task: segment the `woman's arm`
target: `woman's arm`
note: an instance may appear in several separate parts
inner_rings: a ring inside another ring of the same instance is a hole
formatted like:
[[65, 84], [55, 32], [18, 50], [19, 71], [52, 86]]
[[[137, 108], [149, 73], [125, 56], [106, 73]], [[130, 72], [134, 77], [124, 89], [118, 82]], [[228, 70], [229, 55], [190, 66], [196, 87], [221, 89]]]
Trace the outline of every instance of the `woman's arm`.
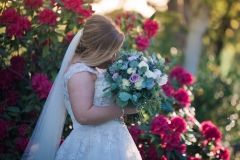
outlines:
[[[101, 107], [95, 106], [93, 106], [94, 91], [95, 89], [94, 82], [96, 78], [96, 75], [92, 73], [86, 72], [80, 72], [75, 74], [70, 78], [70, 79], [68, 83], [68, 89], [70, 100], [71, 105], [74, 116], [78, 123], [82, 124], [83, 125], [96, 124], [100, 124], [108, 121], [118, 117], [122, 115], [122, 108], [115, 104], [110, 106]], [[137, 113], [137, 112], [135, 108], [129, 108], [125, 107], [124, 109], [124, 113], [127, 114], [133, 114]]]

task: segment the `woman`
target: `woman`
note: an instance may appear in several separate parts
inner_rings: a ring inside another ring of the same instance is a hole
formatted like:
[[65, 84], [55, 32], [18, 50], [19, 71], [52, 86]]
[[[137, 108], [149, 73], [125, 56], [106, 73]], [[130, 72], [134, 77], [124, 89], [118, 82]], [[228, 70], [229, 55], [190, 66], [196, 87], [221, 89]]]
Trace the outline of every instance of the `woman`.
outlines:
[[[116, 53], [120, 48], [124, 40], [124, 36], [115, 26], [111, 20], [103, 16], [98, 15], [94, 15], [88, 19], [83, 29], [75, 36], [70, 45], [65, 56], [59, 73], [54, 83], [54, 85], [47, 100], [36, 127], [25, 152], [23, 159], [52, 159], [61, 160], [70, 159], [93, 160], [97, 159], [110, 160], [137, 160], [141, 158], [136, 146], [131, 137], [126, 127], [119, 117], [125, 114], [133, 114], [138, 112], [133, 108], [127, 108], [123, 109], [115, 104], [113, 99], [108, 99], [104, 97], [104, 89], [110, 85], [105, 81], [104, 76], [101, 72], [108, 64], [115, 60]], [[64, 106], [60, 103], [64, 103], [71, 117], [73, 124], [73, 130], [63, 143], [59, 149], [58, 148], [64, 120]], [[59, 83], [62, 79], [62, 87], [63, 101], [59, 99]], [[71, 61], [67, 64], [70, 59]]]

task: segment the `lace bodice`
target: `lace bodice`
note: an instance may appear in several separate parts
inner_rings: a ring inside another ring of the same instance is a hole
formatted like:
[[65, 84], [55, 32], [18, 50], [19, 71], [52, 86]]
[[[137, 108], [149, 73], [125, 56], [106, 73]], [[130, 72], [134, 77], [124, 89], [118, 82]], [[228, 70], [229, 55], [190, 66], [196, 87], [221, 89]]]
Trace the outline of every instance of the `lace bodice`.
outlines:
[[[85, 65], [86, 64], [81, 63], [77, 63], [77, 64], [72, 65], [64, 75], [63, 78], [63, 99], [66, 107], [70, 115], [73, 122], [73, 126], [74, 128], [80, 125], [81, 124], [77, 123], [73, 115], [70, 103], [68, 89], [68, 82], [72, 75], [79, 72], [86, 71], [93, 73], [97, 75], [97, 79], [95, 82], [95, 90], [93, 102], [93, 105], [101, 107], [107, 106], [111, 105], [114, 101], [114, 99], [110, 99], [103, 96], [104, 92], [103, 90], [108, 87], [109, 87], [110, 84], [106, 81], [104, 75], [100, 73], [96, 70]], [[81, 103], [80, 101], [79, 103]]]

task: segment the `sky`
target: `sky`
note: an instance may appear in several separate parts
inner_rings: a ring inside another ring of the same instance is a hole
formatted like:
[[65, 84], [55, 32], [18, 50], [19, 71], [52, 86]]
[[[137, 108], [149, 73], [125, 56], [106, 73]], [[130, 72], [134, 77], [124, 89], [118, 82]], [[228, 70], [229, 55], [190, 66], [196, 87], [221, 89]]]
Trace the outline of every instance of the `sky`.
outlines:
[[141, 13], [145, 18], [149, 18], [155, 11], [155, 9], [147, 4], [148, 3], [154, 4], [154, 6], [156, 6], [158, 10], [165, 10], [167, 9], [167, 5], [168, 0], [101, 0], [101, 1], [97, 3], [93, 3], [92, 6], [93, 10], [95, 10], [95, 13], [100, 14], [106, 14], [119, 9], [123, 8], [123, 10], [128, 11], [135, 11]]

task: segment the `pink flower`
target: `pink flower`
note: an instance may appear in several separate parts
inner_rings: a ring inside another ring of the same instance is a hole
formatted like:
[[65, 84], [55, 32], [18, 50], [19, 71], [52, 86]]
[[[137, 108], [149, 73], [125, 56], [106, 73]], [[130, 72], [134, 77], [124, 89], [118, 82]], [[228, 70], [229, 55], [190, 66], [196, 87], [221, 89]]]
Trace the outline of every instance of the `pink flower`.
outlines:
[[15, 149], [20, 152], [24, 152], [25, 148], [26, 148], [29, 141], [29, 139], [25, 138], [19, 138], [15, 143]]
[[186, 126], [187, 126], [185, 121], [182, 117], [176, 116], [178, 117], [173, 117], [171, 120], [170, 127], [173, 131], [181, 133], [186, 132]]
[[26, 31], [30, 30], [31, 28], [31, 24], [27, 17], [22, 17], [19, 19], [19, 23], [21, 24], [23, 30]]
[[214, 127], [212, 127], [207, 130], [203, 132], [203, 137], [207, 138], [209, 140], [214, 140], [218, 142], [219, 141], [221, 141], [222, 136], [220, 130], [219, 132], [218, 128]]
[[169, 81], [164, 85], [163, 84], [162, 89], [165, 95], [169, 97], [173, 95], [174, 94], [174, 90]]
[[20, 136], [24, 136], [27, 132], [29, 128], [26, 124], [22, 124], [24, 125], [19, 125], [18, 128], [18, 132]]
[[170, 129], [167, 117], [163, 116], [164, 115], [160, 115], [156, 117], [152, 120], [150, 128], [151, 132], [154, 134], [162, 135], [166, 133], [165, 132], [169, 130]]
[[51, 26], [55, 26], [57, 22], [57, 14], [53, 11], [49, 9], [44, 9], [44, 10], [40, 12], [38, 18], [39, 22], [41, 25], [46, 24]]
[[3, 89], [8, 89], [12, 86], [13, 82], [13, 80], [14, 80], [12, 76], [12, 72], [10, 71], [8, 70], [10, 69], [7, 69], [0, 71], [0, 77], [4, 77], [5, 78], [0, 78], [0, 88]]
[[18, 92], [16, 91], [10, 91], [12, 90], [8, 91], [5, 95], [5, 98], [7, 101], [8, 106], [15, 106], [16, 105], [19, 98], [20, 97]]
[[20, 37], [21, 39], [24, 33], [24, 31], [20, 23], [14, 23], [10, 24], [7, 28], [7, 36], [10, 37], [15, 36], [15, 37], [20, 39]]
[[175, 92], [174, 97], [180, 104], [181, 105], [184, 107], [189, 107], [191, 102], [190, 98], [186, 90], [185, 90], [181, 88], [179, 89]]
[[22, 66], [17, 64], [13, 64], [15, 65], [11, 65], [9, 68], [9, 69], [11, 73], [12, 78], [15, 80], [21, 80], [24, 76], [24, 74]]
[[180, 133], [176, 132], [174, 132], [170, 134], [164, 134], [162, 140], [161, 138], [161, 142], [162, 146], [161, 147], [166, 149], [168, 151], [174, 150], [173, 149], [178, 147], [180, 144], [181, 139], [180, 137]]
[[74, 12], [78, 13], [82, 7], [83, 2], [81, 1], [83, 0], [62, 0], [62, 1], [65, 5], [64, 4], [65, 9], [70, 10], [70, 9]]
[[230, 154], [228, 149], [224, 148], [225, 149], [221, 149], [219, 154], [219, 158], [223, 160], [230, 160]]
[[147, 33], [148, 37], [152, 37], [156, 34], [159, 27], [157, 22], [152, 20], [146, 20], [143, 25], [143, 28], [146, 33]]
[[3, 11], [1, 17], [0, 15], [0, 20], [2, 24], [3, 25], [7, 26], [9, 25], [17, 22], [19, 18], [19, 14], [13, 9], [11, 8], [7, 8], [7, 9]]
[[134, 141], [137, 142], [138, 138], [139, 135], [143, 133], [143, 131], [139, 129], [137, 125], [133, 125], [135, 126], [131, 126], [129, 129], [129, 131]]
[[201, 130], [202, 128], [203, 137], [208, 139], [209, 140], [215, 140], [216, 142], [220, 142], [222, 138], [221, 132], [218, 129], [213, 123], [209, 121], [204, 121], [206, 122], [202, 122], [202, 126]]
[[175, 67], [171, 70], [170, 75], [171, 78], [175, 78], [181, 85], [192, 85], [194, 83], [194, 79], [193, 76], [182, 67], [181, 66], [177, 66]]
[[4, 121], [5, 120], [0, 120], [0, 141], [4, 140], [6, 137], [9, 137], [9, 131], [7, 130], [10, 126], [10, 122]]
[[92, 10], [86, 9], [81, 8], [78, 13], [86, 18], [88, 18], [92, 16]]
[[22, 66], [26, 66], [26, 61], [24, 57], [19, 55], [15, 56], [12, 56], [10, 60], [10, 64], [13, 65], [17, 65], [15, 64]]
[[67, 33], [66, 36], [67, 43], [68, 43], [69, 45], [72, 40], [74, 36], [75, 35], [71, 33]]
[[149, 39], [147, 37], [143, 37], [140, 35], [138, 35], [136, 39], [136, 43], [137, 47], [138, 50], [142, 50], [143, 51], [147, 49], [150, 43]]
[[40, 99], [47, 98], [48, 95], [52, 86], [52, 84], [48, 79], [46, 75], [37, 73], [38, 74], [36, 74], [32, 77], [32, 81], [31, 84], [33, 88], [34, 92], [38, 93], [38, 95]]
[[180, 154], [184, 154], [182, 153], [186, 152], [186, 145], [184, 144], [182, 144], [178, 146], [177, 145], [176, 149]]
[[64, 141], [65, 140], [61, 138], [60, 143], [60, 147]]
[[24, 0], [24, 5], [25, 3], [26, 8], [32, 8], [37, 9], [43, 6], [43, 0]]
[[158, 158], [157, 152], [155, 146], [152, 146], [152, 148], [151, 146], [147, 152], [147, 159], [150, 160], [167, 160], [165, 156], [163, 155], [162, 157]]

